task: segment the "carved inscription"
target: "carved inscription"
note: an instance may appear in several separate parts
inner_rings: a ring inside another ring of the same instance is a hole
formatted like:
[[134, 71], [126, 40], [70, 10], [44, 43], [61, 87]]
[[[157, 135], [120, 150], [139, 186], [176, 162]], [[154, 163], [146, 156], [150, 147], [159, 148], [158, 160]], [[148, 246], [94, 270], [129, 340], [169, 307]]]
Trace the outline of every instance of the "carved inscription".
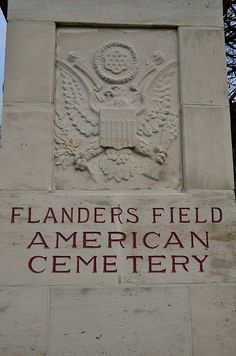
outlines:
[[[151, 180], [159, 181], [162, 166], [168, 158], [168, 151], [172, 143], [178, 135], [179, 114], [172, 109], [170, 96], [173, 78], [176, 71], [176, 61], [167, 61], [159, 52], [155, 51], [145, 67], [140, 68], [139, 58], [136, 49], [127, 42], [112, 40], [94, 49], [94, 60], [91, 66], [76, 52], [67, 53], [64, 57], [58, 56], [57, 62], [58, 72], [58, 92], [63, 99], [64, 105], [57, 105], [55, 123], [55, 166], [61, 166], [63, 171], [73, 166], [76, 171], [88, 171], [88, 178], [97, 183], [96, 171], [100, 170], [104, 180], [112, 181], [116, 184], [130, 179], [138, 175], [142, 175]], [[139, 165], [137, 159], [138, 155], [143, 158]], [[91, 160], [97, 157], [101, 158], [95, 162]]]
[[[55, 274], [74, 273], [118, 273], [118, 268], [122, 273], [122, 265], [126, 268], [129, 274], [152, 274], [160, 273], [167, 274], [188, 272], [203, 273], [209, 268], [209, 254], [208, 250], [212, 242], [211, 235], [206, 229], [209, 224], [221, 224], [223, 219], [223, 210], [218, 207], [210, 207], [206, 210], [195, 207], [152, 207], [149, 211], [145, 221], [137, 208], [131, 207], [126, 208], [118, 207], [96, 207], [90, 208], [84, 207], [57, 208], [47, 207], [39, 216], [32, 207], [19, 207], [12, 207], [10, 219], [11, 224], [23, 223], [28, 224], [34, 224], [37, 230], [29, 240], [26, 247], [31, 253], [28, 262], [28, 268], [33, 274], [50, 273]], [[59, 226], [50, 234], [39, 231], [39, 227], [48, 225]], [[193, 224], [198, 227], [197, 232], [192, 229], [180, 229], [181, 224]], [[63, 228], [64, 224], [75, 228], [71, 228], [70, 233]], [[98, 253], [105, 250], [109, 251], [109, 255]], [[93, 230], [87, 230], [87, 226], [93, 224]], [[117, 247], [124, 252], [118, 256]], [[103, 224], [108, 227], [104, 230], [100, 229]], [[166, 224], [165, 229], [161, 227], [162, 223]], [[204, 226], [203, 230], [199, 229], [199, 225]], [[66, 249], [66, 254], [61, 254]], [[46, 254], [46, 250], [52, 254]], [[141, 226], [145, 226], [143, 231]], [[33, 254], [37, 250], [37, 254]]]

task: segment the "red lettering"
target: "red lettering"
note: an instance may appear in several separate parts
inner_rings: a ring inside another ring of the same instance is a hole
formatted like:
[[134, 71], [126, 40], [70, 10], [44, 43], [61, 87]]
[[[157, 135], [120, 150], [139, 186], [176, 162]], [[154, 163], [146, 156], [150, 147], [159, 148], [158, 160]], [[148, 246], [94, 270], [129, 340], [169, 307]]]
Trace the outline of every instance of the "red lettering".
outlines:
[[[104, 256], [103, 257], [104, 262], [103, 267], [103, 272], [106, 273], [116, 273], [117, 271], [116, 264], [117, 256], [113, 255], [110, 256], [108, 255]], [[110, 259], [115, 259], [115, 262], [109, 261], [107, 260]], [[115, 269], [108, 269], [109, 266], [115, 267]]]
[[95, 208], [94, 209], [94, 222], [97, 223], [105, 223], [105, 219], [101, 220], [99, 220], [99, 217], [103, 217], [103, 213], [101, 212], [99, 214], [99, 210], [103, 211], [103, 212], [107, 210], [106, 209], [101, 207], [97, 207]]
[[139, 259], [143, 260], [143, 256], [128, 256], [127, 255], [126, 260], [130, 260], [128, 259], [132, 260], [133, 263], [132, 264], [133, 270], [132, 268], [132, 273], [138, 273], [137, 270], [137, 260]]
[[113, 218], [117, 217], [119, 222], [119, 223], [123, 224], [122, 219], [121, 221], [120, 215], [122, 215], [122, 209], [119, 207], [113, 207], [115, 208], [111, 208], [111, 222], [114, 223], [115, 221], [115, 219]]
[[174, 211], [175, 207], [170, 207], [170, 222], [168, 223], [174, 223]]
[[[172, 271], [170, 272], [175, 273], [176, 273], [176, 266], [178, 265], [182, 266], [185, 271], [189, 272], [189, 271], [186, 266], [189, 262], [189, 258], [186, 256], [181, 256], [173, 255], [171, 256], [172, 258]], [[177, 262], [178, 259], [184, 259], [184, 261]]]
[[196, 238], [205, 248], [209, 248], [209, 239], [208, 232], [205, 232], [205, 241], [204, 241], [195, 233], [191, 231], [190, 233], [191, 235], [191, 248], [195, 248], [194, 242]]
[[96, 243], [97, 241], [97, 237], [91, 238], [90, 239], [86, 236], [92, 235], [90, 234], [95, 235], [101, 236], [101, 232], [95, 231], [85, 231], [87, 232], [83, 232], [83, 248], [99, 248], [101, 247], [101, 243], [100, 245], [93, 245], [88, 243]]
[[207, 259], [208, 255], [205, 255], [203, 259], [201, 260], [197, 257], [199, 256], [194, 255], [192, 256], [199, 264], [199, 272], [204, 272], [203, 267], [203, 262]]
[[[118, 242], [121, 247], [124, 248], [126, 247], [123, 245], [123, 241], [127, 240], [126, 239], [126, 234], [122, 232], [119, 232], [115, 231], [113, 232], [108, 232], [108, 248], [112, 248], [112, 243], [114, 242]], [[118, 238], [113, 238], [113, 235], [119, 235], [122, 237]]]
[[[36, 233], [32, 241], [29, 245], [28, 247], [27, 245], [27, 249], [30, 249], [32, 245], [43, 245], [45, 249], [49, 249], [49, 247], [43, 237], [41, 233], [40, 232], [36, 232]], [[36, 240], [39, 240], [39, 242], [36, 242]]]
[[165, 273], [166, 271], [166, 269], [165, 268], [160, 270], [161, 269], [157, 269], [153, 270], [153, 266], [161, 266], [162, 261], [157, 262], [153, 262], [153, 260], [158, 259], [164, 259], [167, 257], [162, 255], [163, 256], [148, 256], [148, 260], [149, 268], [148, 272], [151, 273]]
[[[217, 207], [212, 207], [211, 210], [211, 219], [212, 223], [218, 223], [222, 221], [222, 218], [223, 214], [221, 209]], [[217, 215], [217, 211], [218, 213], [218, 218]]]
[[53, 208], [49, 207], [47, 211], [46, 215], [43, 221], [41, 222], [43, 223], [47, 223], [48, 218], [49, 219], [52, 219], [53, 221], [53, 223], [58, 223], [56, 217], [54, 213]]
[[73, 217], [74, 209], [72, 208], [70, 208], [70, 213], [64, 208], [62, 208], [62, 217], [61, 222], [64, 223], [65, 223], [65, 216], [69, 222], [72, 223], [73, 223]]
[[64, 259], [66, 259], [71, 260], [71, 256], [52, 256], [53, 261], [52, 268], [52, 273], [70, 273], [71, 270], [70, 269], [64, 270], [57, 270], [57, 267], [60, 266], [64, 266], [66, 267], [67, 262], [57, 262], [57, 260]]
[[163, 247], [163, 248], [167, 248], [168, 245], [178, 245], [180, 249], [181, 248], [185, 248], [184, 247], [179, 238], [175, 232], [171, 232], [171, 233], [170, 237], [166, 243]]
[[77, 273], [80, 273], [80, 260], [84, 265], [88, 266], [92, 261], [93, 263], [92, 273], [97, 273], [97, 256], [93, 256], [89, 261], [85, 261], [81, 256], [77, 256]]
[[157, 222], [156, 218], [159, 217], [163, 216], [162, 215], [162, 211], [163, 212], [166, 210], [163, 208], [153, 208], [152, 210], [153, 214], [153, 218], [152, 223], [156, 223]]
[[72, 248], [76, 248], [77, 246], [76, 242], [77, 232], [73, 232], [69, 237], [65, 237], [62, 233], [58, 232], [56, 232], [56, 247], [54, 248], [59, 248], [59, 242], [60, 238], [67, 242], [68, 241], [71, 239], [72, 239]]
[[28, 267], [29, 268], [31, 272], [36, 273], [40, 273], [44, 272], [46, 268], [43, 269], [39, 271], [35, 270], [34, 266], [33, 268], [33, 264], [34, 260], [39, 259], [44, 259], [42, 260], [47, 261], [47, 257], [41, 256], [34, 256], [29, 260]]
[[[143, 242], [144, 246], [150, 249], [154, 249], [158, 247], [160, 245], [158, 244], [153, 246], [149, 245], [148, 246], [147, 239], [149, 236], [150, 238], [150, 235], [153, 235], [158, 237], [159, 238], [160, 238], [160, 234], [155, 232], [149, 232], [145, 234], [143, 238]], [[151, 238], [152, 237], [154, 236], [151, 236]]]
[[130, 220], [129, 219], [128, 217], [126, 221], [128, 223], [134, 223], [134, 224], [138, 222], [139, 222], [139, 218], [137, 214], [134, 213], [138, 210], [135, 208], [128, 208], [127, 213], [128, 211], [128, 214], [132, 216], [134, 219]]
[[[77, 223], [83, 223], [88, 222], [89, 218], [89, 210], [86, 208], [78, 208], [78, 211], [77, 209], [78, 216]], [[85, 216], [83, 216], [83, 213], [85, 213]]]
[[32, 217], [32, 208], [30, 208], [32, 207], [28, 208], [28, 223], [39, 223], [40, 221], [40, 219], [36, 220], [33, 220]]
[[186, 209], [184, 206], [183, 208], [179, 208], [179, 222], [182, 223], [190, 223], [190, 219], [185, 219], [187, 220], [182, 219], [185, 217], [188, 217], [188, 213], [183, 211], [188, 211], [189, 213], [190, 209], [191, 208], [186, 207]]
[[16, 211], [17, 210], [24, 210], [24, 208], [22, 207], [12, 207], [11, 219], [11, 223], [15, 223], [15, 218], [16, 216], [20, 216], [22, 215], [18, 212], [17, 214]]
[[199, 215], [199, 208], [195, 208], [196, 212], [196, 223], [205, 223], [208, 221], [206, 219], [202, 220], [200, 220]]
[[132, 248], [137, 248], [137, 232], [132, 232]]

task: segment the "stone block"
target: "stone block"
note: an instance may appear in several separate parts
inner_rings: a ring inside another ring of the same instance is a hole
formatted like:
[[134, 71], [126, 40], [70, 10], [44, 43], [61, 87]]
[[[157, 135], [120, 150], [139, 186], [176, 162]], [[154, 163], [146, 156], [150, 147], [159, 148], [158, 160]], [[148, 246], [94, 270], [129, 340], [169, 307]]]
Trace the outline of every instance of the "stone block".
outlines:
[[166, 283], [219, 283], [236, 281], [234, 252], [236, 247], [235, 234], [235, 211], [233, 194], [226, 192], [208, 192], [165, 194], [118, 194], [114, 195], [90, 194], [31, 192], [5, 192], [0, 194], [0, 221], [1, 225], [0, 238], [0, 285], [76, 285], [83, 288], [92, 287], [142, 285], [148, 286]]
[[24, 19], [61, 22], [70, 22], [88, 24], [102, 24], [139, 25], [143, 26], [148, 25], [166, 25], [177, 26], [181, 25], [196, 26], [223, 26], [222, 17], [222, 4], [221, 0], [195, 0], [190, 2], [186, 0], [174, 0], [166, 1], [146, 0], [145, 2], [141, 0], [118, 0], [101, 0], [99, 1], [93, 0], [33, 0], [29, 1], [25, 0], [9, 0], [9, 19]]
[[179, 356], [190, 355], [191, 343], [189, 323], [190, 319], [187, 288], [170, 287], [148, 288], [138, 288], [132, 287], [128, 288], [103, 289], [53, 288], [51, 292], [51, 333], [50, 356], [79, 354], [81, 356], [100, 355], [118, 356], [143, 355], [155, 356], [160, 355], [170, 356], [174, 355]]
[[228, 285], [205, 286], [191, 286], [191, 299], [192, 321], [193, 356], [204, 356], [208, 355], [221, 356], [231, 356], [236, 354], [236, 345], [235, 341], [236, 329], [236, 287], [233, 285]]
[[197, 107], [183, 107], [183, 156], [184, 186], [185, 189], [234, 189], [233, 170], [232, 150], [229, 112], [227, 107]]
[[22, 102], [31, 103], [53, 103], [55, 47], [55, 23], [27, 22], [17, 21], [9, 22], [8, 24], [6, 50], [5, 82], [4, 89], [4, 101], [8, 103]]
[[48, 292], [46, 288], [35, 288], [24, 286], [22, 287], [2, 287], [0, 290], [0, 321], [1, 325], [0, 340], [0, 354], [6, 356], [23, 356], [27, 355], [36, 356], [44, 356], [48, 355], [48, 302]]
[[53, 110], [50, 106], [29, 106], [19, 104], [9, 107], [5, 106], [4, 111], [2, 134], [0, 153], [0, 165], [1, 169], [0, 180], [0, 189], [44, 190], [50, 189], [52, 177], [52, 132]]
[[181, 98], [183, 104], [228, 105], [228, 97], [225, 54], [224, 39], [224, 34], [223, 30], [209, 29], [204, 29], [180, 28], [179, 31], [180, 57], [181, 81]]

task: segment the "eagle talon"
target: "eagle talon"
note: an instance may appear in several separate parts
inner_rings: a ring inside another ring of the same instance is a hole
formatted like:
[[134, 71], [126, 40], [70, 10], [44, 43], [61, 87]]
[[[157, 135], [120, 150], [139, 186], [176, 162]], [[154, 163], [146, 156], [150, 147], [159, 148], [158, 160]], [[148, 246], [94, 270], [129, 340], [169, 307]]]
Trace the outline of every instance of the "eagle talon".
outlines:
[[76, 157], [74, 163], [76, 171], [77, 170], [79, 170], [84, 171], [88, 169], [87, 162], [85, 158], [81, 157]]
[[155, 154], [154, 158], [155, 162], [156, 162], [161, 165], [164, 163], [167, 157], [167, 153], [165, 151], [158, 148], [155, 148], [154, 151], [154, 156]]

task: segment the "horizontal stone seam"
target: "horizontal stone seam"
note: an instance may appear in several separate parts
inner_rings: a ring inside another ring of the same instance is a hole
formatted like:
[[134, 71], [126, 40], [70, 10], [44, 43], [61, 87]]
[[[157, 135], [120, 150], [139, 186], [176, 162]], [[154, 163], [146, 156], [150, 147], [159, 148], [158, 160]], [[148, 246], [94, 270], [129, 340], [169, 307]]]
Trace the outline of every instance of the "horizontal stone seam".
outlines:
[[223, 109], [229, 109], [229, 105], [227, 104], [216, 105], [214, 104], [203, 104], [199, 103], [199, 104], [192, 103], [186, 104], [187, 103], [182, 103], [181, 105], [184, 109], [186, 106], [186, 108], [190, 107], [195, 108], [193, 107], [200, 108], [198, 107], [207, 108], [213, 108], [218, 109], [222, 108]]
[[184, 283], [182, 282], [178, 283], [168, 282], [162, 282], [154, 284], [146, 283], [148, 284], [142, 284], [136, 285], [129, 283], [118, 284], [118, 282], [115, 284], [110, 283], [110, 284], [100, 286], [98, 285], [94, 287], [90, 285], [84, 283], [79, 286], [77, 281], [73, 284], [0, 284], [1, 287], [11, 288], [22, 287], [29, 287], [34, 289], [38, 289], [43, 288], [47, 291], [49, 287], [53, 291], [54, 287], [56, 289], [59, 287], [65, 289], [72, 287], [78, 289], [82, 289], [86, 288], [93, 289], [120, 289], [127, 288], [140, 289], [150, 287], [156, 289], [160, 287], [163, 288], [166, 286], [176, 288], [181, 288], [181, 286], [188, 287], [195, 287], [196, 285], [204, 287], [215, 286], [228, 287], [232, 286], [236, 288], [235, 281], [229, 281], [224, 283], [220, 282], [208, 282], [204, 283], [200, 282], [189, 283], [189, 282]]
[[[93, 26], [101, 27], [105, 26], [106, 27], [133, 27], [144, 28], [148, 27], [159, 28], [168, 28], [166, 27], [175, 28], [181, 28], [198, 29], [223, 30], [224, 26], [223, 25], [223, 19], [219, 18], [221, 24], [217, 25], [218, 24], [204, 26], [201, 24], [194, 24], [192, 27], [189, 23], [183, 24], [176, 21], [170, 21], [160, 22], [146, 21], [130, 20], [125, 22], [117, 21], [112, 22], [112, 20], [102, 21], [94, 21], [82, 20], [78, 21], [65, 19], [66, 20], [58, 20], [57, 17], [49, 19], [30, 19], [22, 17], [14, 17], [8, 16], [8, 22], [12, 23], [16, 22], [27, 23], [55, 24], [59, 26], [68, 26], [75, 27], [73, 26], [95, 27]], [[207, 21], [210, 17], [206, 17]]]

